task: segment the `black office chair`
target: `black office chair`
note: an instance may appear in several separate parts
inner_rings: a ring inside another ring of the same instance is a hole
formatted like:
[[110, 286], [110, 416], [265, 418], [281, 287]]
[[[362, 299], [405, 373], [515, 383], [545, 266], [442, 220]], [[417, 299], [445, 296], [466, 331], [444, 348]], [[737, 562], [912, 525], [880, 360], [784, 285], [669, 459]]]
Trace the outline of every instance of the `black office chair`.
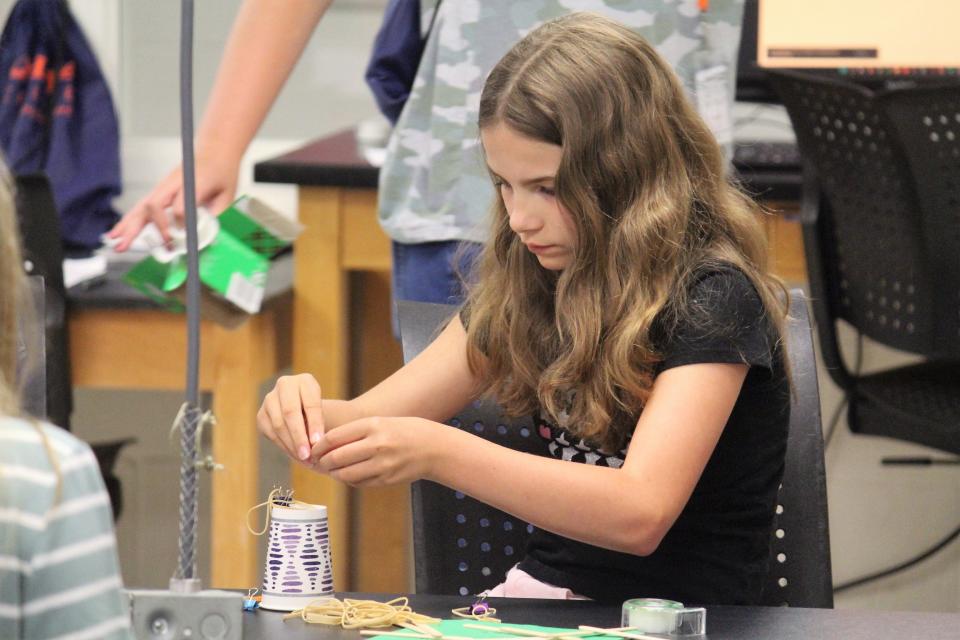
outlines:
[[[533, 527], [527, 523], [465, 495], [429, 481], [416, 481], [411, 487], [415, 576], [415, 588], [418, 593], [469, 595], [478, 593], [498, 583], [507, 570], [520, 560]], [[465, 408], [452, 419], [449, 424], [512, 449], [543, 455], [547, 453], [546, 443], [535, 433], [531, 419], [519, 420], [504, 418], [496, 405], [490, 402], [477, 402]], [[398, 301], [398, 312], [404, 361], [409, 361], [427, 346], [457, 311], [457, 307], [439, 304]]]
[[20, 392], [20, 402], [23, 412], [30, 416], [41, 417], [46, 415], [46, 340], [43, 332], [30, 330], [36, 325], [36, 319], [44, 317], [45, 311], [45, 286], [43, 277], [38, 275], [28, 276], [28, 299], [21, 304], [18, 315], [18, 331], [16, 373], [17, 386]]
[[[826, 369], [848, 398], [848, 424], [853, 432], [894, 438], [960, 454], [960, 259], [956, 256], [960, 241], [960, 86], [955, 82], [941, 86], [874, 92], [852, 83], [794, 72], [776, 72], [771, 78], [789, 113], [805, 165], [802, 217], [805, 250], [815, 317]], [[841, 320], [878, 343], [925, 357], [924, 361], [863, 375], [847, 366], [840, 351], [836, 323]]]
[[[790, 373], [795, 384], [785, 468], [771, 550], [770, 571], [764, 590], [763, 603], [813, 607], [832, 607], [832, 598], [825, 481], [816, 370], [808, 316], [802, 292], [791, 292], [791, 321], [788, 334], [788, 348], [791, 352]], [[417, 593], [474, 594], [497, 583], [522, 554], [532, 526], [492, 507], [436, 484], [420, 480], [412, 486], [414, 538], [415, 584]], [[528, 420], [512, 421], [504, 419], [494, 404], [485, 403], [465, 408], [450, 424], [511, 448], [546, 455], [546, 448]], [[400, 301], [398, 306], [404, 361], [412, 360], [434, 337], [457, 310], [452, 306]]]
[[816, 360], [807, 300], [801, 289], [790, 291], [789, 319], [785, 337], [792, 391], [791, 410], [784, 473], [778, 497], [768, 570], [761, 599], [763, 605], [827, 608], [833, 608], [833, 597], [823, 439]]
[[25, 267], [28, 274], [42, 276], [44, 283], [44, 320], [46, 348], [46, 414], [39, 417], [46, 417], [53, 423], [69, 430], [73, 402], [66, 313], [66, 294], [63, 276], [64, 253], [61, 240], [59, 218], [48, 179], [41, 174], [19, 176], [15, 177], [16, 203]]
[[[26, 399], [29, 412], [52, 423], [69, 430], [73, 403], [67, 320], [67, 298], [63, 275], [64, 254], [60, 232], [59, 217], [49, 182], [44, 174], [16, 175], [15, 182], [17, 213], [26, 272], [33, 278], [42, 278], [43, 304], [37, 304], [44, 327], [41, 337], [45, 345], [43, 362], [38, 363], [43, 372], [36, 371], [31, 374], [44, 380], [44, 398], [40, 397], [35, 378], [30, 386], [31, 392]], [[129, 438], [92, 444], [111, 501], [114, 517], [118, 518], [122, 510], [122, 489], [113, 467], [122, 448], [135, 440]]]

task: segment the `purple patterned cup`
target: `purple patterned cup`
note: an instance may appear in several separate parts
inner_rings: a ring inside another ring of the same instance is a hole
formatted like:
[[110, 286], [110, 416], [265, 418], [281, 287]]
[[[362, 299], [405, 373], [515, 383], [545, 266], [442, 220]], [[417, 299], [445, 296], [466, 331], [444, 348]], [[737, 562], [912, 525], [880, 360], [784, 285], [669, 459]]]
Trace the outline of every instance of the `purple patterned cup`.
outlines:
[[303, 505], [296, 507], [272, 506], [270, 527], [263, 581], [261, 608], [282, 611], [291, 611], [302, 608], [315, 599], [333, 594], [333, 583], [327, 513], [326, 507], [322, 505]]

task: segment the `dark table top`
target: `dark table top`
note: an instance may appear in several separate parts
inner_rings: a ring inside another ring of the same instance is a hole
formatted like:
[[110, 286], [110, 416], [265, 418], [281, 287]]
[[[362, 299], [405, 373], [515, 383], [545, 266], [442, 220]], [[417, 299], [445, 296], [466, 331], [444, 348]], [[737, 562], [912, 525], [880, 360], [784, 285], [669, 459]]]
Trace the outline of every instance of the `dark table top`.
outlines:
[[314, 141], [278, 157], [257, 163], [254, 167], [254, 179], [259, 182], [280, 183], [288, 183], [306, 186], [327, 186], [365, 188], [377, 188], [379, 169], [368, 163], [359, 152], [354, 129], [349, 129]]
[[[716, 606], [707, 608], [707, 639], [714, 640], [956, 640], [960, 637], [960, 614], [949, 613], [897, 612], [761, 607]], [[620, 625], [620, 607], [580, 601], [490, 598], [489, 603], [497, 609], [497, 617], [508, 623], [574, 628], [581, 624], [612, 628]], [[360, 633], [319, 625], [309, 625], [297, 619], [284, 622], [281, 613], [261, 610], [244, 614], [244, 638], [252, 640], [279, 638], [286, 640], [361, 640]], [[450, 609], [471, 604], [465, 598], [453, 596], [411, 595], [410, 605], [416, 612], [443, 618], [451, 618]], [[338, 596], [386, 601], [394, 596], [379, 594], [338, 594]]]
[[[123, 275], [133, 266], [134, 262], [109, 262], [106, 276], [89, 282], [79, 284], [67, 290], [67, 298], [71, 309], [159, 309], [159, 305], [145, 295], [122, 280]], [[292, 288], [294, 263], [292, 253], [287, 253], [272, 260], [267, 276], [263, 305], [290, 292]]]
[[[283, 155], [257, 163], [254, 168], [254, 179], [259, 182], [286, 183], [308, 186], [367, 188], [376, 189], [378, 182], [378, 169], [367, 162], [359, 152], [354, 130], [350, 129], [316, 140]], [[795, 148], [790, 144], [778, 143], [770, 145], [752, 142], [738, 144], [734, 162], [736, 170], [746, 189], [760, 199], [775, 200], [800, 200], [801, 172]], [[774, 153], [766, 147], [778, 147], [788, 153]]]

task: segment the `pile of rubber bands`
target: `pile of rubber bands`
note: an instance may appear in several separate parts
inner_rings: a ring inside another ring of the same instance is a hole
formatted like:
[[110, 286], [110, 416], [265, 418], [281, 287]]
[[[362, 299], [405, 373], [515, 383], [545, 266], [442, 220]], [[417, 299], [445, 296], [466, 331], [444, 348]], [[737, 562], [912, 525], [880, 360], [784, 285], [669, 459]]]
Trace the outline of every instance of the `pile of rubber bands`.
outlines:
[[284, 616], [284, 620], [301, 617], [306, 623], [339, 626], [345, 629], [357, 629], [378, 628], [411, 624], [434, 624], [440, 622], [439, 619], [414, 612], [410, 606], [408, 598], [401, 597], [385, 602], [349, 599], [340, 600], [334, 597], [317, 599], [302, 609], [294, 611]]

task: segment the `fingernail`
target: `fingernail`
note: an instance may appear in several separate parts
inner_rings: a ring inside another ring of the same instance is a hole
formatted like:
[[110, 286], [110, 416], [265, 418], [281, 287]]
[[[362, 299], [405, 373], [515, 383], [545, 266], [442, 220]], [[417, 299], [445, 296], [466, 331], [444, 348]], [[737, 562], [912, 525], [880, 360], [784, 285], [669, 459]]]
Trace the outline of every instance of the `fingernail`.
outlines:
[[301, 460], [308, 460], [310, 452], [308, 447], [302, 445], [298, 450], [298, 455]]
[[319, 432], [315, 432], [310, 435], [310, 440], [311, 444], [316, 444], [320, 439], [321, 435]]

